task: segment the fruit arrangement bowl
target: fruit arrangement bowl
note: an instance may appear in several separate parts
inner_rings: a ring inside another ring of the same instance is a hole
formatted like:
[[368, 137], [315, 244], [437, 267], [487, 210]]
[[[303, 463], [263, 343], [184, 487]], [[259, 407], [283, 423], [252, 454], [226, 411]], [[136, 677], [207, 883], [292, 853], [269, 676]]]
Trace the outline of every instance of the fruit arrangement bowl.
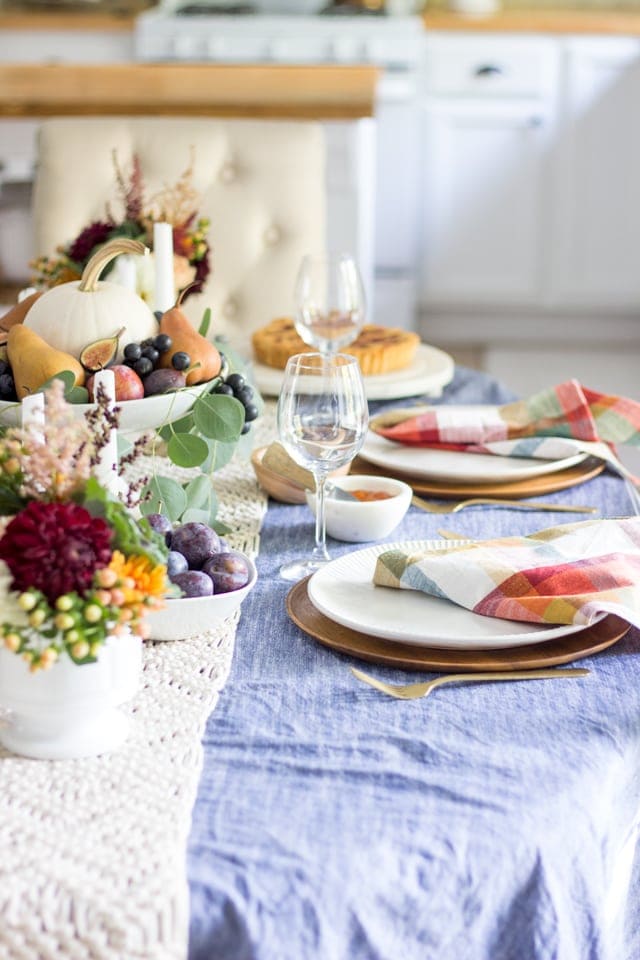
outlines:
[[186, 640], [215, 627], [224, 620], [233, 615], [253, 588], [257, 580], [257, 570], [252, 560], [247, 557], [250, 575], [250, 579], [244, 587], [225, 593], [220, 593], [209, 596], [176, 598], [167, 600], [164, 608], [152, 611], [146, 616], [150, 629], [150, 640], [163, 641]]
[[[180, 389], [174, 392], [118, 402], [120, 413], [119, 429], [122, 434], [137, 433], [156, 429], [166, 423], [171, 422], [183, 416], [191, 409], [196, 398], [210, 389], [215, 380]], [[19, 426], [21, 422], [21, 403], [14, 401], [0, 401], [0, 426]], [[94, 404], [80, 404], [72, 404], [73, 411], [80, 417], [95, 408]]]

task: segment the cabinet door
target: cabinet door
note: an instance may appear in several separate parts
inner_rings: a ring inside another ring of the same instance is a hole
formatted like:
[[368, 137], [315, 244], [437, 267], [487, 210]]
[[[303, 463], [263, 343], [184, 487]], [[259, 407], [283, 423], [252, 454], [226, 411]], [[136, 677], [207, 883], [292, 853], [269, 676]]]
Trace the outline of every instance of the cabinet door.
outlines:
[[568, 43], [566, 55], [563, 121], [557, 156], [552, 299], [555, 304], [610, 308], [638, 307], [640, 303], [640, 125], [637, 120], [640, 100], [640, 41], [628, 38], [603, 38], [577, 39]]
[[460, 100], [443, 98], [429, 101], [424, 112], [422, 244], [421, 297], [423, 303], [532, 303], [539, 298], [542, 285], [542, 245], [544, 218], [544, 151], [550, 135], [551, 113], [547, 100]]

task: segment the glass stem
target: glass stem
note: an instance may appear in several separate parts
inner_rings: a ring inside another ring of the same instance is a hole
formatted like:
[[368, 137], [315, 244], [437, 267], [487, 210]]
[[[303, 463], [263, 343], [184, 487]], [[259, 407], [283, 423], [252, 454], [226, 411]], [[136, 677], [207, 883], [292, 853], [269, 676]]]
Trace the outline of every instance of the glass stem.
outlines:
[[326, 522], [325, 499], [325, 489], [327, 476], [326, 472], [315, 474], [316, 492], [315, 545], [312, 554], [312, 559], [318, 561], [329, 561], [330, 557], [326, 545]]

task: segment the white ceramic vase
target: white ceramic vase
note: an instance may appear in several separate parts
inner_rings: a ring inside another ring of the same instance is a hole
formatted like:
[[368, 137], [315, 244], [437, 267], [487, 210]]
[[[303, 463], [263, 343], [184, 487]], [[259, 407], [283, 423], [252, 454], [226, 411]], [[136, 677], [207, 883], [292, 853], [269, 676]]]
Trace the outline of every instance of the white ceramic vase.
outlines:
[[133, 697], [139, 687], [142, 661], [141, 656], [142, 643], [139, 637], [126, 636], [108, 638], [95, 663], [80, 665], [74, 663], [65, 652], [50, 669], [32, 673], [23, 659], [5, 648], [0, 648], [0, 707], [9, 711], [8, 718], [0, 727], [0, 743], [13, 753], [37, 759], [69, 759], [93, 756], [113, 751], [122, 745], [128, 734], [129, 720], [117, 707]]

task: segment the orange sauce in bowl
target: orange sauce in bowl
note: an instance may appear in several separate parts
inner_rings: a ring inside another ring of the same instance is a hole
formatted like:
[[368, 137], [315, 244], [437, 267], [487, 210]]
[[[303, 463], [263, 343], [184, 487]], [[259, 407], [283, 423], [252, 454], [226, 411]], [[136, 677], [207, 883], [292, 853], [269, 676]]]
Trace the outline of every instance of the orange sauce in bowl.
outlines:
[[392, 494], [385, 491], [379, 490], [356, 489], [349, 492], [359, 501], [364, 502], [383, 500], [392, 498]]

